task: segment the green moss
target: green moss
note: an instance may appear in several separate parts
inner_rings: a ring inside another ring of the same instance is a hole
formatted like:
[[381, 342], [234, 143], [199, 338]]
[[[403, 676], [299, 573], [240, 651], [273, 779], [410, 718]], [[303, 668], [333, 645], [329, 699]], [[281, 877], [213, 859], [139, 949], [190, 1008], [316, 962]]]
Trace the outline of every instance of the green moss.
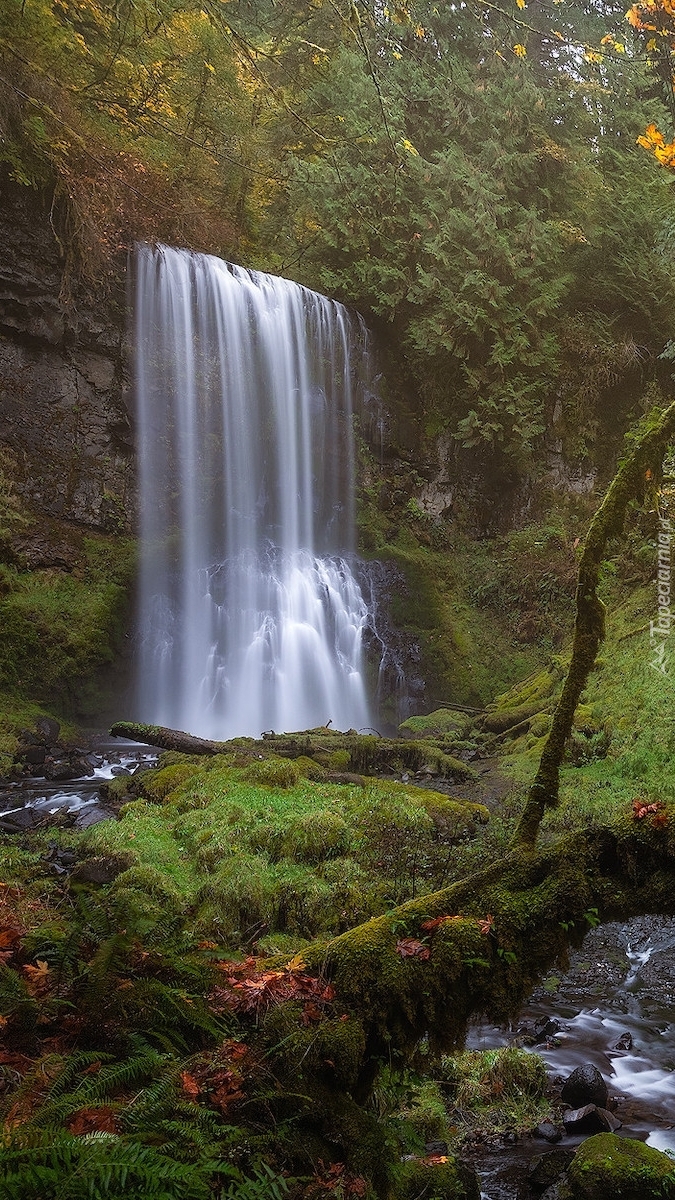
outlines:
[[251, 782], [272, 788], [292, 788], [298, 783], [301, 776], [301, 770], [293, 760], [275, 757], [270, 757], [252, 762], [245, 772], [245, 778]]
[[422, 1197], [426, 1200], [480, 1200], [480, 1187], [475, 1173], [471, 1168], [455, 1159], [443, 1163], [427, 1164], [423, 1160], [413, 1161], [402, 1164], [398, 1171], [393, 1200], [418, 1200]]
[[449, 709], [442, 708], [424, 716], [420, 715], [411, 717], [404, 721], [399, 727], [400, 736], [414, 736], [438, 738], [445, 734], [464, 734], [470, 722], [470, 718], [466, 715]]
[[147, 863], [143, 863], [129, 868], [118, 875], [112, 887], [113, 893], [118, 892], [122, 889], [133, 889], [146, 894], [153, 899], [160, 902], [165, 915], [179, 915], [184, 905], [184, 899], [180, 891], [170, 883], [165, 873]]
[[669, 1156], [639, 1141], [608, 1134], [601, 1134], [586, 1140], [578, 1149], [567, 1172], [574, 1200], [666, 1200], [675, 1196], [675, 1164]]
[[126, 612], [134, 559], [134, 544], [128, 540], [99, 535], [81, 539], [77, 545], [78, 561], [73, 570], [68, 572], [47, 568], [30, 571], [5, 566], [5, 587], [0, 598], [0, 623], [4, 631], [0, 649], [0, 687], [10, 692], [17, 691], [40, 702], [56, 702], [86, 715], [96, 703], [101, 704], [101, 669], [113, 661]]
[[142, 779], [142, 787], [144, 795], [149, 799], [156, 802], [160, 802], [167, 798], [170, 794], [182, 788], [199, 770], [199, 763], [191, 762], [178, 762], [174, 764], [165, 766], [155, 771], [144, 772]]

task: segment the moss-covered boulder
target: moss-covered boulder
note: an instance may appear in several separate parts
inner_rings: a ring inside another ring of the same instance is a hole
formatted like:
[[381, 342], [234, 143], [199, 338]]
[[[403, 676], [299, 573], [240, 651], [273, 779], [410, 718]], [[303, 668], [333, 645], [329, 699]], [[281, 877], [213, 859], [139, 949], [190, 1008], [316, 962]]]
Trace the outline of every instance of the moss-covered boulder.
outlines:
[[448, 734], [462, 737], [470, 724], [471, 719], [468, 714], [454, 710], [442, 708], [429, 714], [410, 717], [399, 726], [400, 736], [406, 738], [414, 737], [433, 738], [438, 738]]
[[639, 1141], [618, 1137], [612, 1134], [600, 1134], [585, 1141], [577, 1151], [567, 1173], [571, 1200], [671, 1200], [675, 1195], [675, 1162], [667, 1155]]
[[448, 1158], [446, 1162], [421, 1159], [407, 1162], [403, 1164], [394, 1194], [395, 1200], [419, 1200], [420, 1196], [427, 1200], [480, 1200], [480, 1189], [478, 1179], [472, 1168], [454, 1158]]

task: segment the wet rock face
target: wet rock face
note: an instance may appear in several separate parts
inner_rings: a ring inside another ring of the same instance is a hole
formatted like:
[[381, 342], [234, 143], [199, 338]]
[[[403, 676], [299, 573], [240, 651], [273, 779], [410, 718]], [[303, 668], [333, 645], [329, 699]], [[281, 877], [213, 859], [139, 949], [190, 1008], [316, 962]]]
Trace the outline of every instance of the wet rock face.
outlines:
[[112, 532], [128, 527], [133, 505], [133, 440], [126, 400], [130, 385], [123, 357], [125, 304], [122, 263], [119, 274], [123, 290], [96, 293], [76, 284], [72, 296], [64, 296], [64, 269], [58, 242], [51, 227], [48, 202], [29, 189], [10, 183], [0, 172], [0, 238], [4, 249], [0, 262], [0, 446], [10, 447], [17, 467], [16, 491], [28, 504], [53, 516]]

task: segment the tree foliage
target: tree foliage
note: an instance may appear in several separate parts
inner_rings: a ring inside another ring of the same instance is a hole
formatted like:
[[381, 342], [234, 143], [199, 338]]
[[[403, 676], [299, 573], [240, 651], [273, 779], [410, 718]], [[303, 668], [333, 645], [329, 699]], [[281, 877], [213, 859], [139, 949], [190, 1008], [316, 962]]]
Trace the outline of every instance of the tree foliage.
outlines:
[[673, 28], [667, 0], [650, 0], [629, 10], [638, 41], [632, 44], [622, 9], [612, 3], [565, 0], [534, 7], [523, 0], [472, 0], [459, 8], [418, 0], [387, 7], [364, 0], [229, 0], [121, 0], [115, 7], [93, 0], [8, 0], [0, 17], [2, 158], [14, 179], [52, 194], [52, 221], [71, 269], [100, 272], [102, 257], [136, 238], [163, 239], [217, 252], [334, 293], [379, 325], [428, 432], [446, 430], [457, 444], [485, 451], [522, 470], [535, 464], [545, 429], [579, 457], [606, 431], [608, 409], [624, 424], [637, 415], [646, 384], [658, 379], [658, 355], [673, 334], [672, 239], [663, 236], [671, 192], [668, 174], [650, 170], [636, 141], [647, 142], [667, 165], [672, 147], [658, 130], [666, 118]]

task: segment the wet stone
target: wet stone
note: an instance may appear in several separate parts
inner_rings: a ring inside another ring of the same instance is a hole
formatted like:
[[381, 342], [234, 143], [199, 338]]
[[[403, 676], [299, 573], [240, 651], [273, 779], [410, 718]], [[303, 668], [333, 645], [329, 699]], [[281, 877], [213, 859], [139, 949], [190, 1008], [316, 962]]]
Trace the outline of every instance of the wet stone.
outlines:
[[90, 806], [82, 808], [76, 815], [74, 825], [76, 829], [81, 830], [87, 829], [94, 825], [106, 820], [116, 820], [116, 814], [112, 811], [99, 804], [95, 804]]
[[566, 1111], [563, 1115], [563, 1123], [568, 1133], [585, 1133], [614, 1132], [621, 1127], [621, 1121], [605, 1108], [599, 1107], [594, 1104], [588, 1104], [577, 1109]]
[[590, 1104], [602, 1107], [607, 1104], [608, 1094], [608, 1088], [599, 1070], [590, 1063], [576, 1068], [567, 1079], [561, 1091], [561, 1100], [572, 1108], [576, 1108]]
[[533, 1191], [540, 1193], [551, 1187], [568, 1168], [574, 1156], [574, 1151], [561, 1148], [533, 1157], [529, 1163], [527, 1177], [529, 1185]]
[[33, 809], [29, 808], [23, 808], [11, 813], [0, 816], [0, 832], [12, 834], [19, 833], [32, 828], [37, 822], [40, 819]]
[[554, 1143], [558, 1142], [562, 1139], [563, 1133], [560, 1128], [555, 1125], [550, 1121], [542, 1121], [533, 1131], [532, 1136], [538, 1138], [542, 1139], [550, 1143]]
[[630, 1032], [624, 1032], [618, 1040], [614, 1048], [618, 1051], [631, 1051], [633, 1044], [633, 1039]]
[[559, 1021], [555, 1018], [545, 1016], [536, 1021], [533, 1028], [533, 1035], [532, 1044], [536, 1045], [561, 1032], [562, 1027]]

